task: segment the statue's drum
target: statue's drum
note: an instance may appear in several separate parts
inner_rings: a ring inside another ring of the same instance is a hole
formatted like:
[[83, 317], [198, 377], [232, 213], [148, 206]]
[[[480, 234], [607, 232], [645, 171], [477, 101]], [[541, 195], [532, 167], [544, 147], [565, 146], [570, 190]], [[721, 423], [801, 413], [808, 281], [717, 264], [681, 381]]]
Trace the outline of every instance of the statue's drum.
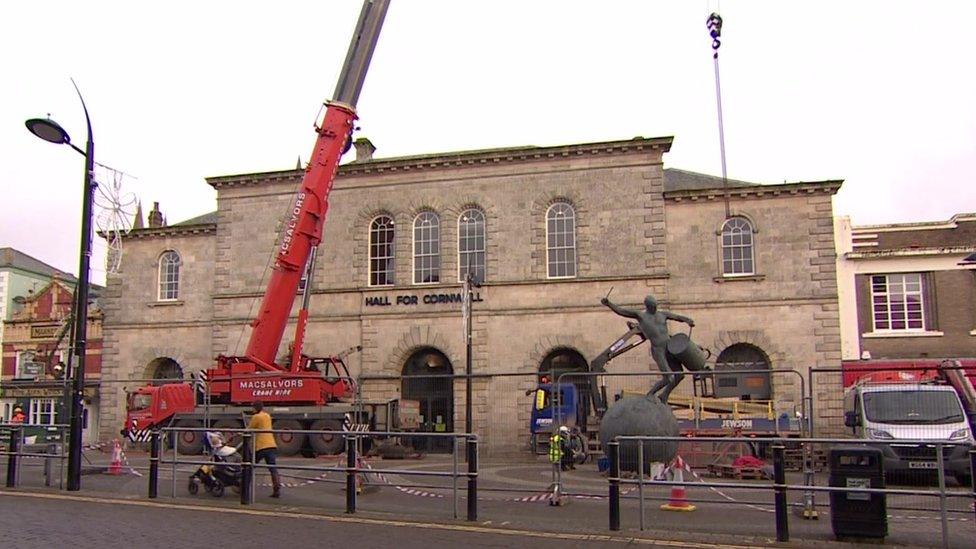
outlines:
[[[606, 454], [607, 444], [618, 436], [654, 436], [677, 437], [679, 433], [679, 425], [670, 407], [664, 404], [655, 396], [647, 397], [630, 397], [619, 400], [610, 407], [604, 415], [599, 428], [600, 442]], [[650, 464], [654, 462], [669, 464], [677, 453], [677, 441], [649, 441], [640, 441], [643, 446], [643, 469], [646, 474], [650, 474]], [[620, 441], [620, 470], [637, 472], [638, 454], [638, 441]]]
[[710, 351], [704, 351], [693, 342], [688, 334], [679, 333], [670, 336], [667, 345], [667, 352], [674, 356], [688, 371], [699, 371], [705, 368], [706, 361], [710, 356]]

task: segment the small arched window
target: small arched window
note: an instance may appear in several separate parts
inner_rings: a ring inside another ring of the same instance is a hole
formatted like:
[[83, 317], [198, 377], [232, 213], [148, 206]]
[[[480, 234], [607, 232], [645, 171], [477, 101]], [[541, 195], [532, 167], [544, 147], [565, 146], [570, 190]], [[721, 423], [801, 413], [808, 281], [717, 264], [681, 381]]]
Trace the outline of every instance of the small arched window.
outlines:
[[577, 264], [575, 225], [575, 212], [572, 206], [566, 202], [556, 202], [547, 210], [546, 217], [547, 239], [547, 270], [549, 278], [566, 278], [575, 277]]
[[369, 286], [385, 286], [394, 284], [394, 265], [395, 253], [394, 244], [395, 230], [393, 218], [384, 215], [376, 218], [371, 222], [369, 240]]
[[486, 249], [485, 220], [484, 213], [477, 209], [468, 209], [461, 213], [458, 219], [458, 273], [459, 281], [464, 281], [469, 271], [476, 282], [485, 282]]
[[181, 262], [179, 254], [173, 250], [168, 250], [161, 255], [159, 260], [158, 279], [158, 300], [163, 301], [171, 301], [179, 299], [179, 293]]
[[414, 219], [414, 236], [413, 240], [414, 248], [413, 258], [414, 262], [414, 275], [413, 280], [414, 284], [435, 283], [439, 282], [440, 266], [440, 238], [439, 217], [434, 212], [422, 212]]
[[729, 219], [723, 224], [721, 232], [722, 266], [722, 272], [724, 276], [742, 276], [755, 274], [753, 228], [751, 223], [744, 217], [734, 217]]

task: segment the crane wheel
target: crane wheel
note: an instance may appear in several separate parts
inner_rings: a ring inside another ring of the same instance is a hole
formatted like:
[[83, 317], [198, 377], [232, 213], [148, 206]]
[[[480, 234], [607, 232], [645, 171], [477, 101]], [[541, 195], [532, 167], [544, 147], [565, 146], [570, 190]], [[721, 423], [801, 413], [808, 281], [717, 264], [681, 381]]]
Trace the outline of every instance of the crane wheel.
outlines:
[[[309, 434], [309, 440], [310, 444], [316, 455], [336, 455], [340, 453], [344, 450], [344, 437], [341, 435], [325, 434]], [[342, 427], [341, 422], [336, 419], [319, 419], [312, 423], [310, 429], [314, 431], [318, 430], [341, 431]]]
[[218, 420], [213, 424], [212, 428], [220, 433], [227, 445], [234, 446], [241, 442], [241, 433], [237, 432], [225, 432], [225, 430], [232, 429], [243, 429], [243, 422], [235, 420]]
[[[198, 455], [202, 453], [204, 445], [203, 440], [203, 431], [180, 431], [176, 433], [176, 440], [178, 452], [182, 455]], [[175, 423], [175, 427], [194, 428], [194, 429], [203, 427], [203, 422], [196, 420], [181, 420]]]
[[[304, 445], [306, 434], [302, 433], [281, 432], [275, 434], [275, 438], [279, 454], [282, 456], [291, 456], [299, 453]], [[302, 425], [296, 420], [283, 420], [275, 422], [274, 429], [279, 430], [294, 431], [298, 431], [303, 429]]]

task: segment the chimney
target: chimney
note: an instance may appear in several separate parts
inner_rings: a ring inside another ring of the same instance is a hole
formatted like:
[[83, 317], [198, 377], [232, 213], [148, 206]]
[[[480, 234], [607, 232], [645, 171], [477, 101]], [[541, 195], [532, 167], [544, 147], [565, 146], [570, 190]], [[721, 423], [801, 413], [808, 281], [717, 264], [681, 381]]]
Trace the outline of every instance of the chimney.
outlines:
[[160, 228], [165, 226], [163, 215], [159, 209], [159, 202], [154, 202], [153, 209], [149, 212], [148, 217], [148, 224], [149, 228]]
[[364, 162], [372, 160], [376, 148], [368, 138], [360, 137], [355, 140], [354, 143], [356, 150], [356, 162]]

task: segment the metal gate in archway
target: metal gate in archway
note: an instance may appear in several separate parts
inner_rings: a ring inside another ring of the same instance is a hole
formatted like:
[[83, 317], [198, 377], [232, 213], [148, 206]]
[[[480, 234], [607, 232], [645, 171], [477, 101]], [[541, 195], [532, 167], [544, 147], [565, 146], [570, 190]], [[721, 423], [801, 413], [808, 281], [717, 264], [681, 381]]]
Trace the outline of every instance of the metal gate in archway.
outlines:
[[[453, 375], [453, 368], [448, 358], [440, 351], [431, 347], [416, 350], [408, 359], [403, 366], [401, 382], [401, 395], [403, 399], [419, 401], [422, 418], [420, 430], [424, 432], [454, 432], [454, 379], [448, 376]], [[431, 452], [451, 452], [451, 442], [450, 438], [436, 439], [418, 437], [413, 446], [419, 450]]]

